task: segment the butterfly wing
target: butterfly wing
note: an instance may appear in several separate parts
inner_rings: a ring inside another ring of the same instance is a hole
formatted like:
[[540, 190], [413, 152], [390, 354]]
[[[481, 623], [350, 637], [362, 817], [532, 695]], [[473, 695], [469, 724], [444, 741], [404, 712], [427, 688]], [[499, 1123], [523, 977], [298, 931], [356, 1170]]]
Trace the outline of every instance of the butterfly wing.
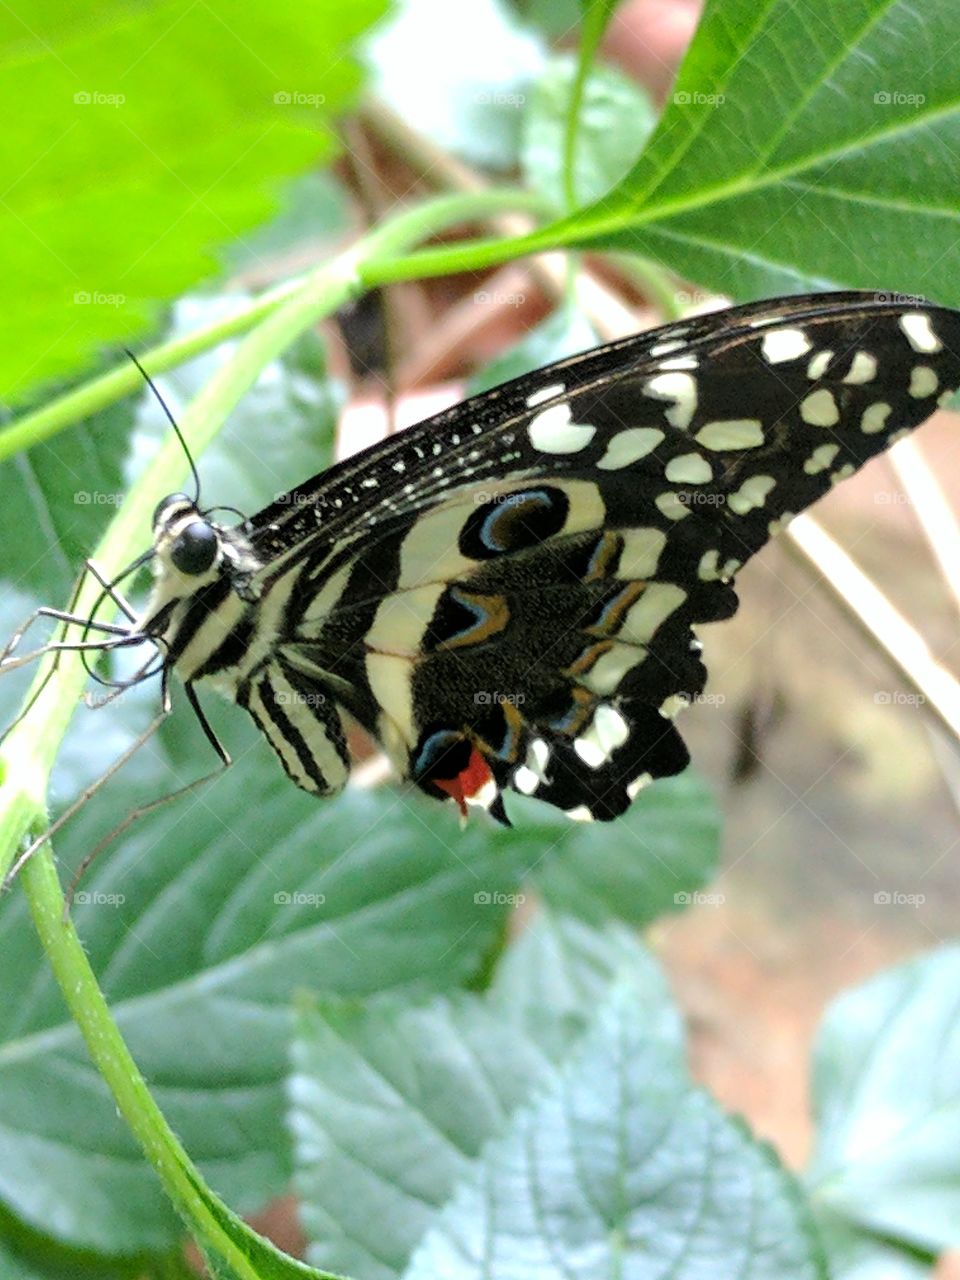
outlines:
[[249, 536], [267, 560], [266, 573], [297, 580], [287, 619], [285, 659], [317, 681], [332, 681], [345, 707], [381, 739], [401, 769], [434, 793], [500, 810], [500, 793], [506, 786], [537, 795], [580, 817], [614, 818], [647, 780], [682, 770], [688, 755], [672, 723], [672, 713], [702, 690], [706, 674], [692, 628], [734, 612], [733, 573], [790, 517], [926, 417], [960, 384], [960, 315], [925, 304], [888, 302], [882, 295], [838, 294], [785, 299], [722, 312], [610, 345], [475, 397], [337, 468], [255, 518]]

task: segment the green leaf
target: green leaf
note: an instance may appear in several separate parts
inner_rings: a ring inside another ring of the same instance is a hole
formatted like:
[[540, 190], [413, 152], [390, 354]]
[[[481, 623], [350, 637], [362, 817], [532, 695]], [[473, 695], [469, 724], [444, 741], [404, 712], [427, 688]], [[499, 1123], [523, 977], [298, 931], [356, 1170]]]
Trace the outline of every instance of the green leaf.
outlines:
[[[957, 1153], [960, 1148], [960, 1026], [957, 1015], [960, 986], [960, 947], [949, 945], [885, 972], [838, 998], [827, 1011], [815, 1046], [813, 1087], [818, 1139], [807, 1177], [814, 1207], [856, 1240], [861, 1270], [867, 1257], [878, 1268], [878, 1258], [899, 1250], [903, 1264], [915, 1264], [917, 1252], [935, 1254], [957, 1243], [957, 1222], [960, 1215], [960, 1176]], [[871, 1250], [873, 1236], [881, 1253]]]
[[927, 294], [949, 304], [960, 304], [960, 274], [957, 251], [960, 209], [952, 159], [960, 117], [960, 56], [955, 37], [956, 12], [952, 0], [931, 0], [920, 9], [909, 0], [869, 0], [836, 8], [812, 31], [806, 15], [788, 0], [711, 0], [652, 140], [627, 177], [600, 201], [536, 239], [631, 250], [656, 259], [683, 276], [735, 297], [756, 296], [804, 288], [877, 287]]
[[[167, 1117], [218, 1192], [240, 1210], [254, 1208], [284, 1188], [290, 1167], [281, 1116], [291, 994], [302, 985], [341, 995], [365, 995], [385, 989], [440, 989], [467, 981], [498, 936], [528, 855], [520, 841], [491, 841], [486, 825], [476, 824], [460, 835], [453, 817], [405, 793], [349, 793], [323, 804], [293, 789], [262, 743], [253, 747], [234, 729], [227, 739], [239, 762], [201, 795], [143, 820], [117, 850], [100, 858], [84, 881], [73, 914], [125, 1039]], [[0, 1195], [13, 1212], [63, 1240], [107, 1252], [162, 1248], [173, 1239], [178, 1228], [148, 1167], [121, 1126], [37, 952], [20, 898], [3, 903], [0, 936], [7, 990], [31, 994], [0, 1009]], [[105, 803], [88, 805], [59, 846], [61, 857], [73, 863], [136, 797], [117, 781]], [[158, 754], [153, 796], [172, 783]], [[480, 885], [490, 902], [474, 902]], [[39, 1161], [45, 1177], [30, 1174]]]
[[[583, 91], [575, 149], [574, 186], [579, 205], [585, 205], [600, 198], [620, 180], [641, 151], [656, 123], [656, 112], [644, 91], [615, 67], [597, 66], [588, 74]], [[566, 208], [563, 167], [563, 144], [566, 120], [578, 66], [572, 56], [554, 57], [534, 87], [524, 118], [520, 161], [527, 184], [544, 195], [559, 210]]]
[[504, 1136], [489, 1143], [472, 1177], [462, 1185], [415, 1254], [406, 1275], [412, 1279], [488, 1277], [492, 1280], [592, 1280], [604, 1276], [652, 1276], [771, 1279], [826, 1277], [819, 1249], [794, 1181], [769, 1150], [752, 1139], [743, 1124], [726, 1117], [706, 1094], [692, 1087], [673, 1050], [645, 1034], [645, 991], [623, 976], [558, 1081], [539, 1100], [517, 1113]]
[[95, 23], [65, 3], [33, 4], [0, 25], [0, 64], [4, 68], [2, 161], [9, 182], [0, 223], [0, 265], [13, 305], [5, 309], [0, 334], [0, 396], [22, 398], [29, 385], [80, 366], [100, 344], [115, 344], [142, 330], [157, 316], [157, 301], [175, 296], [216, 268], [216, 247], [241, 237], [278, 208], [280, 183], [333, 152], [330, 116], [341, 110], [357, 87], [358, 73], [346, 47], [383, 12], [382, 0], [370, 0], [305, 16], [291, 0], [253, 0], [224, 19], [185, 0], [165, 0], [132, 8], [115, 1], [99, 8]]
[[577, 923], [538, 915], [508, 957], [506, 966], [485, 998], [463, 995], [413, 1007], [391, 998], [359, 1005], [325, 1000], [301, 1009], [295, 1042], [290, 1114], [296, 1145], [302, 1221], [311, 1241], [309, 1256], [315, 1264], [374, 1280], [388, 1280], [401, 1274], [413, 1249], [477, 1159], [485, 1142], [505, 1129], [513, 1111], [556, 1077], [556, 1069], [583, 1031], [596, 1002], [620, 970], [628, 971], [645, 994], [643, 1032], [666, 1037], [680, 1053], [679, 1022], [655, 962], [624, 929], [600, 935]]
[[559, 1062], [571, 1042], [569, 1029], [572, 1023], [579, 1032], [606, 996], [617, 973], [629, 971], [635, 984], [645, 988], [644, 1034], [682, 1052], [684, 1036], [681, 1018], [654, 956], [640, 944], [634, 931], [608, 920], [597, 930], [574, 917], [543, 909], [533, 916], [518, 938], [506, 949], [486, 997], [501, 1019], [514, 1024], [543, 1047], [552, 1061]]
[[720, 822], [716, 806], [704, 783], [691, 770], [675, 778], [661, 780], [642, 793], [622, 816], [612, 823], [572, 824], [565, 816], [537, 801], [511, 797], [510, 811], [525, 828], [536, 826], [544, 850], [557, 845], [560, 851], [534, 870], [533, 885], [548, 903], [556, 909], [599, 925], [614, 917], [639, 928], [649, 924], [660, 915], [686, 908], [693, 900], [723, 902], [720, 892], [698, 894], [716, 871], [719, 854]]
[[523, 111], [531, 83], [540, 73], [546, 57], [544, 43], [536, 33], [523, 28], [503, 0], [472, 0], [468, 7], [449, 4], [448, 0], [401, 0], [393, 17], [383, 24], [367, 44], [378, 95], [403, 118], [406, 124], [470, 164], [503, 172], [515, 167]]

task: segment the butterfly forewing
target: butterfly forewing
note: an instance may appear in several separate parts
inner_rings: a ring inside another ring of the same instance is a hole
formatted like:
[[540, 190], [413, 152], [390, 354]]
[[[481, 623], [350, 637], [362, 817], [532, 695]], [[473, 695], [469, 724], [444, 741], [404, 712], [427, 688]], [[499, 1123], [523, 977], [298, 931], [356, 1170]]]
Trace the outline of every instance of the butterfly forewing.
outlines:
[[768, 301], [688, 320], [578, 356], [477, 396], [311, 480], [237, 530], [246, 566], [231, 585], [244, 604], [242, 640], [232, 626], [220, 640], [223, 662], [209, 658], [202, 674], [230, 674], [237, 698], [253, 712], [293, 779], [315, 792], [336, 789], [346, 777], [345, 716], [355, 718], [384, 744], [399, 768], [434, 795], [481, 803], [503, 817], [500, 794], [506, 787], [536, 795], [579, 817], [614, 818], [646, 781], [682, 770], [688, 758], [671, 716], [702, 689], [706, 676], [692, 626], [730, 616], [737, 604], [729, 579], [783, 522], [931, 413], [960, 383], [960, 315], [947, 309], [864, 294], [828, 294]]

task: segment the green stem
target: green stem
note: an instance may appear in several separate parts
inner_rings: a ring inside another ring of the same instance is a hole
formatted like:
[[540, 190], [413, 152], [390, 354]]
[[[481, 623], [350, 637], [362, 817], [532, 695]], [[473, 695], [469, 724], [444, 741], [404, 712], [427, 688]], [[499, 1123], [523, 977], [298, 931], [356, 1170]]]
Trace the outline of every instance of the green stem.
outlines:
[[109, 1011], [72, 921], [64, 919], [64, 902], [51, 852], [45, 847], [26, 865], [22, 877], [36, 929], [69, 1009], [80, 1030], [93, 1061], [111, 1091], [120, 1112], [188, 1226], [221, 1255], [241, 1280], [258, 1280], [263, 1271], [250, 1256], [272, 1254], [290, 1269], [314, 1280], [324, 1274], [285, 1257], [217, 1202], [159, 1110]]
[[[29, 413], [0, 431], [0, 461], [40, 442], [141, 388], [143, 380], [131, 361], [124, 361], [121, 365]], [[310, 293], [327, 268], [323, 266], [311, 274], [282, 285], [239, 307], [234, 313], [189, 334], [155, 346], [138, 357], [151, 375], [167, 371], [231, 338], [243, 335], [288, 301], [304, 292]], [[493, 214], [517, 210], [543, 214], [543, 201], [534, 195], [514, 189], [504, 188], [442, 196], [399, 216], [368, 238], [372, 243], [382, 236], [379, 252], [385, 250], [396, 235], [400, 244], [408, 243], [407, 229], [412, 222], [420, 227], [416, 241], [463, 222], [488, 218]], [[469, 243], [454, 250], [469, 256]]]

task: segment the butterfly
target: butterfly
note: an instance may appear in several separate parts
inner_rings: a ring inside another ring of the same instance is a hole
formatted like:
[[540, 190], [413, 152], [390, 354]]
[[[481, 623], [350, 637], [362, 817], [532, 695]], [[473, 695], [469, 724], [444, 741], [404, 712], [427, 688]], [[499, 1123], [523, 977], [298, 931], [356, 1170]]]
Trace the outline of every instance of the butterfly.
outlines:
[[164, 498], [153, 518], [153, 590], [144, 612], [104, 641], [154, 644], [165, 679], [176, 672], [196, 707], [195, 685], [210, 685], [248, 711], [294, 784], [320, 797], [335, 794], [349, 778], [348, 732], [357, 723], [382, 746], [399, 773], [438, 800], [481, 807], [505, 822], [504, 791], [533, 795], [578, 819], [615, 819], [648, 782], [683, 771], [690, 759], [673, 717], [703, 690], [707, 674], [694, 628], [735, 613], [734, 575], [791, 517], [924, 420], [960, 386], [960, 313], [922, 301], [854, 291], [770, 299], [674, 323], [576, 355], [477, 395], [327, 470], [236, 525], [223, 524], [185, 493]]

